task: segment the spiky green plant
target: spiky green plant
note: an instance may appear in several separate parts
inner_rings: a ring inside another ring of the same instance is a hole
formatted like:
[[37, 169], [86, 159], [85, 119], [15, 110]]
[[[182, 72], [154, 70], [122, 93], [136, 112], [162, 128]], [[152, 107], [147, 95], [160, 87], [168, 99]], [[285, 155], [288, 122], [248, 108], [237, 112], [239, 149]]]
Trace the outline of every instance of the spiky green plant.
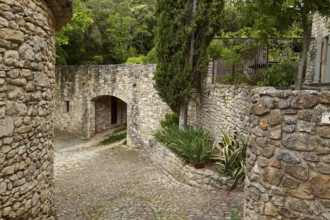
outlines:
[[210, 143], [210, 136], [209, 132], [201, 128], [189, 126], [185, 129], [180, 129], [174, 126], [171, 126], [157, 132], [156, 131], [155, 137], [160, 141], [166, 144], [170, 148], [181, 156], [187, 162], [193, 164], [203, 162], [201, 163], [206, 163], [210, 158], [212, 151], [212, 146]]
[[231, 176], [234, 180], [233, 185], [232, 183], [231, 189], [235, 188], [239, 182], [243, 181], [245, 176], [245, 172], [246, 164], [245, 166], [246, 150], [247, 144], [240, 139], [237, 133], [232, 136], [227, 133], [223, 132], [222, 141], [214, 145], [215, 150], [212, 156], [212, 160], [214, 160], [217, 168], [223, 174]]

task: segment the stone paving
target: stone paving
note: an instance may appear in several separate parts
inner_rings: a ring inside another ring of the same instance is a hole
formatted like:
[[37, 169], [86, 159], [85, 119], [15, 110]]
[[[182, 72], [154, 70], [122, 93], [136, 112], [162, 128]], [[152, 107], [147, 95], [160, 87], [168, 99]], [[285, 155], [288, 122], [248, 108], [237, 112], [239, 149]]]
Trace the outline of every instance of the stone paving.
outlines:
[[[231, 219], [231, 214], [234, 210], [242, 213], [243, 192], [232, 192], [232, 201], [225, 191], [196, 188], [182, 183], [168, 175], [158, 168], [147, 158], [141, 154], [139, 149], [130, 149], [120, 143], [104, 146], [96, 146], [97, 140], [80, 144], [76, 146], [64, 147], [65, 141], [60, 142], [62, 146], [57, 145], [55, 140], [55, 203], [57, 219], [62, 220], [83, 219], [94, 220], [99, 219], [109, 220], [132, 219], [155, 220], [176, 219], [209, 220], [214, 219]], [[66, 142], [70, 145], [70, 141]]]

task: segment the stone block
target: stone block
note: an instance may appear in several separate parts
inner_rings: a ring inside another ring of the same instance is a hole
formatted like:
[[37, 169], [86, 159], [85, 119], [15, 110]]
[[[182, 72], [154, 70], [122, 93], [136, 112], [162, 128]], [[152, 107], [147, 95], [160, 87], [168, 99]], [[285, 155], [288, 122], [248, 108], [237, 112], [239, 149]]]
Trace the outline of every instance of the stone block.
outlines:
[[280, 140], [282, 136], [282, 131], [281, 126], [279, 126], [269, 129], [269, 138], [273, 140]]
[[292, 100], [291, 105], [293, 109], [298, 109], [309, 108], [313, 107], [317, 105], [319, 100], [318, 96], [314, 95], [312, 95], [305, 93], [301, 93], [303, 94], [298, 94], [298, 96]]
[[317, 175], [307, 182], [306, 187], [305, 185], [304, 190], [305, 192], [320, 198], [325, 199], [330, 199], [330, 175]]
[[287, 200], [288, 206], [290, 209], [301, 213], [307, 213], [309, 208], [309, 206], [305, 201], [300, 199], [292, 198], [289, 197]]
[[318, 173], [323, 174], [330, 175], [330, 164], [321, 162], [319, 164], [318, 162], [317, 169]]
[[276, 152], [276, 159], [280, 161], [283, 161], [289, 164], [299, 164], [301, 162], [298, 156], [293, 152], [286, 149], [278, 149]]
[[272, 203], [268, 202], [265, 204], [265, 215], [269, 216], [273, 216], [274, 217], [278, 215], [278, 212], [276, 208]]
[[14, 129], [14, 123], [13, 119], [6, 117], [8, 118], [0, 119], [0, 137], [4, 137], [9, 136], [13, 133]]
[[300, 133], [296, 133], [292, 134], [285, 135], [282, 141], [282, 145], [289, 149], [300, 151], [311, 151], [315, 150], [317, 141], [316, 137], [311, 135]]
[[24, 39], [24, 34], [20, 31], [7, 28], [1, 28], [0, 31], [0, 38], [5, 40], [12, 41], [19, 44], [23, 43]]
[[313, 134], [315, 133], [315, 129], [316, 125], [314, 123], [310, 123], [305, 121], [299, 120], [297, 124], [297, 127], [298, 131], [303, 132], [311, 133]]
[[276, 110], [271, 111], [269, 115], [269, 123], [272, 127], [273, 126], [277, 125], [282, 124], [284, 116], [283, 118], [283, 116], [282, 112], [280, 110], [276, 109]]
[[321, 137], [330, 139], [330, 126], [320, 126], [322, 127], [318, 127], [317, 130], [317, 135]]
[[259, 116], [264, 115], [270, 112], [270, 107], [268, 103], [265, 99], [261, 98], [262, 99], [259, 99], [257, 103], [253, 105], [252, 110], [251, 108], [251, 113]]
[[303, 166], [293, 165], [286, 164], [283, 168], [284, 168], [285, 172], [292, 176], [292, 177], [296, 178], [300, 180], [308, 180], [309, 178], [309, 168], [307, 166]]
[[272, 185], [277, 186], [279, 185], [285, 173], [283, 170], [272, 167], [266, 167], [263, 171], [263, 179], [268, 182]]

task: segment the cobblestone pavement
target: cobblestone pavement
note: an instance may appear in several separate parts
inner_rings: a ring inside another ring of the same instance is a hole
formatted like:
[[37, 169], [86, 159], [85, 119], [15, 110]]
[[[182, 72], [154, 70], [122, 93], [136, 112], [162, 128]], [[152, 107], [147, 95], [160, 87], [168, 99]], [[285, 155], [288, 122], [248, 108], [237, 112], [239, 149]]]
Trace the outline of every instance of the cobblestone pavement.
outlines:
[[232, 211], [237, 209], [241, 213], [243, 197], [242, 192], [232, 192], [231, 207], [228, 207], [228, 198], [225, 191], [219, 190], [208, 190], [189, 186], [179, 182], [159, 169], [136, 149], [131, 149], [119, 144], [108, 145], [103, 147], [95, 146], [96, 141], [80, 144], [71, 148], [60, 146], [55, 151], [55, 203], [57, 219], [62, 220], [73, 220], [86, 219], [90, 220], [103, 219], [107, 220], [134, 219], [152, 220], [179, 219], [205, 220], [218, 219], [229, 219]]

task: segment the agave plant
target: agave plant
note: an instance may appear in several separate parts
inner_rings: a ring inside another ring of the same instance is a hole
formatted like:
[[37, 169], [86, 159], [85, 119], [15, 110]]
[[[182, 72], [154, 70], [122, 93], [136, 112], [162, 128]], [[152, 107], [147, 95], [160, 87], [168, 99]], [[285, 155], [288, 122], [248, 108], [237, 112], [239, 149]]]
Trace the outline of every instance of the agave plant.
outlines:
[[156, 131], [155, 137], [160, 141], [166, 144], [170, 148], [181, 156], [187, 162], [192, 164], [201, 163], [206, 163], [210, 158], [212, 151], [212, 146], [210, 143], [210, 133], [201, 128], [190, 126], [188, 126], [184, 129], [180, 129], [177, 127], [171, 126], [157, 132]]
[[230, 189], [234, 189], [238, 183], [244, 179], [245, 175], [245, 171], [246, 165], [245, 166], [246, 150], [247, 144], [240, 139], [236, 132], [232, 137], [227, 133], [223, 133], [222, 138], [222, 142], [215, 144], [214, 149], [215, 149], [211, 159], [215, 161], [216, 168], [222, 173], [231, 176], [234, 180], [234, 182]]

